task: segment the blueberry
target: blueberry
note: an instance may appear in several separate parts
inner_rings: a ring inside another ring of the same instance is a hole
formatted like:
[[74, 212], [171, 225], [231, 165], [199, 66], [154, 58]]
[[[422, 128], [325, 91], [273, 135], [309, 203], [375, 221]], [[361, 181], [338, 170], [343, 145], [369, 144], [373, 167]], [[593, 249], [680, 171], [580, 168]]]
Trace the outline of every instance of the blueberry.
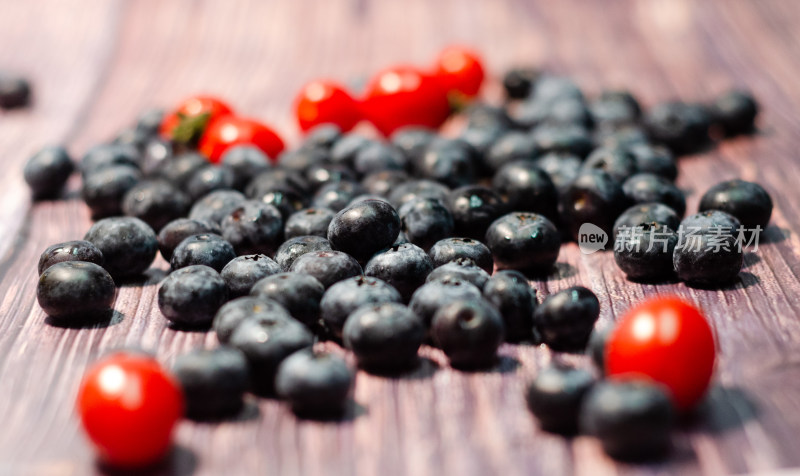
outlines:
[[635, 159], [637, 168], [640, 172], [656, 174], [665, 178], [671, 181], [675, 180], [678, 174], [677, 166], [674, 158], [670, 151], [666, 148], [645, 143], [637, 143], [628, 147], [628, 150]]
[[538, 70], [530, 68], [514, 68], [505, 73], [502, 81], [506, 96], [510, 99], [522, 99], [528, 97], [533, 90], [536, 82], [541, 73]]
[[525, 132], [519, 131], [509, 131], [498, 139], [490, 148], [486, 156], [485, 160], [490, 169], [495, 172], [507, 164], [513, 162], [520, 160], [533, 160], [539, 155], [539, 151], [531, 135]]
[[585, 223], [590, 223], [601, 228], [606, 234], [612, 234], [615, 221], [630, 205], [619, 183], [607, 173], [601, 170], [585, 170], [579, 174], [567, 188], [561, 198], [562, 219], [569, 234], [577, 240], [580, 227]]
[[476, 265], [475, 262], [468, 258], [458, 258], [436, 268], [428, 274], [426, 282], [438, 281], [450, 279], [454, 279], [463, 280], [471, 283], [481, 290], [484, 288], [490, 277], [488, 273]]
[[386, 282], [375, 277], [363, 276], [359, 276], [340, 281], [329, 288], [324, 294], [320, 303], [320, 315], [327, 328], [333, 332], [336, 336], [341, 337], [344, 324], [349, 315], [363, 305], [389, 302], [402, 303], [402, 298], [399, 292], [392, 286]]
[[331, 209], [325, 208], [308, 208], [296, 212], [289, 217], [285, 223], [284, 234], [285, 238], [288, 239], [300, 236], [304, 236], [313, 235], [323, 237], [327, 237], [328, 227], [335, 214]]
[[623, 191], [631, 203], [661, 203], [666, 205], [675, 211], [679, 217], [685, 213], [686, 205], [684, 193], [668, 179], [654, 174], [646, 173], [638, 173], [628, 178], [622, 185]]
[[206, 157], [196, 152], [185, 152], [173, 157], [170, 157], [161, 162], [154, 172], [156, 176], [160, 177], [177, 187], [184, 188], [186, 184], [196, 171], [208, 165], [209, 163]]
[[362, 177], [371, 173], [388, 170], [405, 170], [407, 167], [407, 160], [403, 152], [391, 145], [377, 142], [362, 147], [355, 156], [353, 167], [356, 172]]
[[196, 170], [189, 178], [184, 187], [186, 192], [192, 199], [196, 200], [216, 190], [225, 190], [233, 188], [234, 182], [234, 176], [232, 171], [223, 165], [210, 165], [210, 164]]
[[734, 237], [738, 237], [738, 231], [742, 225], [738, 219], [729, 213], [719, 210], [706, 210], [699, 213], [688, 216], [681, 221], [678, 230], [680, 236], [687, 236], [691, 234], [706, 233], [718, 233], [729, 234]]
[[172, 221], [186, 215], [190, 205], [189, 197], [170, 184], [161, 180], [151, 181], [147, 180], [138, 183], [126, 192], [123, 198], [121, 208], [125, 215], [135, 217], [144, 221], [156, 231], [159, 230]]
[[132, 189], [141, 179], [141, 174], [138, 168], [120, 165], [103, 168], [90, 174], [83, 179], [81, 195], [91, 212], [92, 218], [102, 218], [121, 214], [123, 200], [128, 191]]
[[552, 152], [539, 157], [533, 164], [546, 173], [553, 183], [559, 192], [566, 189], [578, 175], [580, 173], [582, 162], [581, 158], [575, 155], [558, 152]]
[[533, 334], [533, 313], [536, 306], [536, 293], [525, 276], [517, 271], [509, 270], [503, 270], [496, 273], [488, 281], [483, 289], [483, 297], [498, 309], [504, 321], [506, 332], [506, 339], [512, 343], [531, 338]]
[[361, 184], [367, 193], [373, 194], [386, 197], [397, 187], [409, 180], [409, 176], [406, 172], [397, 170], [386, 170], [372, 173], [366, 176], [362, 179]]
[[284, 169], [272, 169], [263, 172], [252, 178], [245, 188], [245, 193], [248, 198], [262, 199], [265, 195], [276, 192], [291, 194], [303, 194], [307, 193], [311, 190], [310, 185], [304, 177], [299, 173], [295, 171]]
[[250, 145], [240, 145], [229, 148], [222, 156], [221, 163], [230, 170], [233, 176], [233, 188], [242, 191], [252, 179], [261, 173], [270, 169], [271, 165], [268, 157], [257, 147]]
[[576, 125], [582, 127], [592, 126], [592, 118], [582, 97], [563, 97], [550, 99], [533, 98], [523, 102], [518, 108], [514, 117], [515, 121], [523, 127], [530, 128], [543, 124], [559, 126], [565, 126]]
[[614, 238], [621, 229], [631, 229], [643, 223], [655, 223], [666, 226], [675, 231], [681, 223], [680, 218], [673, 209], [661, 203], [644, 203], [633, 205], [621, 214], [614, 223]]
[[720, 210], [736, 217], [745, 229], [750, 230], [759, 227], [763, 230], [769, 223], [773, 207], [773, 202], [768, 192], [759, 184], [738, 179], [722, 182], [712, 187], [702, 196], [699, 206], [699, 212], [710, 210]]
[[217, 335], [218, 340], [224, 344], [228, 343], [233, 332], [243, 321], [253, 318], [262, 318], [292, 320], [293, 316], [280, 303], [266, 297], [254, 296], [247, 296], [234, 299], [222, 305], [217, 311], [213, 319], [213, 328]]
[[478, 266], [491, 275], [494, 268], [494, 263], [491, 252], [488, 247], [481, 242], [471, 238], [456, 237], [454, 238], [445, 238], [435, 243], [429, 250], [429, 255], [433, 262], [434, 267], [438, 267], [455, 260], [459, 258], [466, 258], [471, 260]]
[[12, 109], [25, 107], [30, 103], [31, 91], [30, 83], [24, 78], [3, 73], [0, 76], [0, 109]]
[[315, 126], [308, 130], [303, 140], [302, 147], [307, 148], [331, 149], [343, 136], [342, 130], [338, 125], [330, 123], [324, 123]]
[[449, 187], [458, 187], [467, 185], [474, 182], [476, 176], [475, 163], [472, 150], [465, 142], [455, 139], [446, 139], [440, 138], [430, 143], [425, 152], [416, 163], [414, 167], [418, 176], [428, 179], [437, 181]]
[[448, 187], [439, 183], [428, 180], [411, 180], [399, 185], [391, 191], [388, 197], [389, 201], [395, 208], [399, 209], [406, 203], [417, 198], [430, 198], [437, 199], [444, 203], [450, 191]]
[[494, 143], [501, 137], [508, 132], [509, 127], [505, 126], [493, 125], [487, 128], [483, 127], [469, 127], [463, 130], [458, 139], [471, 147], [475, 154], [475, 162], [476, 172], [480, 175], [489, 175], [491, 170], [485, 162], [485, 157]]
[[164, 316], [172, 322], [181, 326], [194, 327], [203, 327], [210, 326], [217, 311], [227, 299], [228, 293], [226, 284], [218, 272], [208, 266], [198, 265], [191, 265], [173, 272], [164, 279], [158, 291], [158, 306]]
[[259, 201], [266, 205], [274, 206], [279, 211], [281, 216], [284, 221], [290, 216], [300, 210], [306, 207], [306, 201], [298, 194], [292, 191], [286, 190], [272, 190], [267, 192], [255, 201]]
[[271, 275], [258, 281], [251, 289], [250, 294], [257, 297], [269, 299], [281, 305], [296, 319], [311, 327], [316, 324], [320, 316], [320, 302], [325, 292], [325, 288], [322, 283], [311, 275], [291, 272]]
[[584, 350], [600, 311], [599, 301], [593, 292], [586, 288], [579, 286], [574, 286], [550, 295], [536, 309], [534, 313], [534, 325], [540, 333], [545, 344], [555, 351], [575, 352]]
[[230, 338], [229, 344], [243, 352], [248, 362], [251, 380], [251, 387], [256, 394], [263, 395], [273, 395], [275, 390], [275, 376], [282, 361], [295, 352], [313, 345], [313, 336], [307, 328], [297, 321], [280, 318], [264, 317], [243, 320], [235, 329]]
[[708, 130], [711, 120], [707, 111], [702, 106], [676, 101], [671, 101], [656, 106], [647, 112], [644, 118], [648, 133], [654, 142], [662, 144], [668, 147], [677, 154], [692, 152], [708, 142]]
[[571, 435], [577, 432], [581, 406], [595, 382], [594, 378], [591, 373], [585, 370], [557, 365], [552, 365], [541, 370], [531, 382], [528, 387], [526, 397], [528, 407], [539, 421], [541, 428], [547, 431], [562, 434]]
[[526, 212], [516, 212], [502, 216], [492, 223], [486, 233], [485, 241], [492, 253], [494, 262], [498, 269], [514, 269], [535, 274], [549, 272], [557, 260], [561, 242], [561, 237], [554, 224], [544, 216]]
[[104, 262], [102, 252], [92, 243], [88, 241], [78, 240], [55, 244], [50, 246], [40, 255], [38, 266], [39, 276], [49, 267], [60, 262], [71, 261], [75, 261], [90, 262], [102, 266]]
[[364, 267], [364, 273], [368, 276], [372, 276], [385, 281], [398, 290], [405, 303], [409, 300], [416, 289], [425, 283], [426, 279], [433, 270], [433, 265], [430, 258], [422, 248], [410, 243], [395, 245], [374, 255]]
[[190, 211], [188, 218], [205, 221], [214, 224], [220, 224], [224, 218], [231, 214], [236, 209], [240, 207], [246, 200], [244, 196], [239, 192], [232, 190], [217, 190], [206, 195], [195, 202]]
[[348, 317], [343, 330], [343, 339], [346, 347], [353, 351], [360, 367], [373, 371], [394, 371], [407, 369], [417, 364], [418, 360], [417, 353], [425, 334], [425, 328], [417, 316], [408, 308], [400, 304], [393, 302], [362, 306]]
[[532, 132], [532, 136], [536, 145], [542, 154], [549, 152], [560, 152], [575, 155], [582, 158], [587, 156], [593, 147], [593, 142], [587, 131], [584, 127], [573, 125], [566, 126], [562, 125], [553, 125], [545, 124], [536, 128]]
[[212, 268], [218, 272], [222, 270], [228, 263], [237, 256], [232, 245], [217, 234], [206, 233], [204, 234], [192, 235], [183, 240], [175, 249], [170, 260], [171, 268], [175, 270], [193, 265], [204, 265]]
[[89, 175], [107, 168], [117, 166], [127, 166], [139, 169], [140, 154], [136, 148], [129, 145], [107, 144], [101, 144], [91, 148], [83, 157], [79, 165], [82, 176], [84, 179]]
[[614, 257], [617, 264], [629, 279], [647, 281], [668, 277], [673, 274], [673, 252], [678, 240], [678, 236], [672, 228], [654, 222], [640, 224], [617, 233], [614, 249]]
[[314, 164], [305, 169], [304, 175], [311, 189], [317, 190], [324, 185], [343, 181], [347, 181], [351, 182], [356, 180], [356, 175], [351, 169], [344, 165], [334, 163], [323, 162]]
[[324, 163], [329, 161], [329, 151], [319, 148], [309, 148], [301, 147], [296, 149], [284, 151], [278, 158], [278, 166], [283, 169], [301, 172], [316, 164]]
[[752, 94], [746, 91], [732, 90], [723, 94], [713, 101], [710, 107], [714, 123], [720, 126], [725, 134], [729, 136], [753, 131], [755, 119], [759, 109], [758, 104]]
[[71, 158], [64, 147], [56, 146], [42, 148], [28, 160], [24, 168], [24, 179], [31, 189], [34, 199], [57, 197], [75, 168]]
[[679, 279], [691, 285], [701, 287], [723, 285], [733, 282], [737, 277], [743, 265], [743, 252], [735, 237], [718, 228], [690, 233], [681, 236], [673, 254], [673, 267]]
[[171, 371], [180, 384], [185, 399], [187, 416], [192, 419], [201, 420], [212, 420], [236, 415], [243, 407], [243, 398], [249, 382], [247, 362], [243, 354], [234, 348], [219, 347], [211, 350], [200, 349], [178, 357]]
[[408, 161], [412, 163], [417, 163], [425, 152], [428, 146], [438, 137], [436, 133], [428, 129], [416, 126], [407, 126], [396, 130], [391, 136], [391, 143], [404, 154]]
[[464, 236], [480, 240], [484, 237], [487, 229], [492, 222], [506, 212], [507, 207], [502, 198], [494, 191], [486, 187], [475, 185], [471, 185], [452, 190], [448, 196], [447, 205], [453, 217], [455, 228], [455, 233], [459, 236]]
[[365, 192], [363, 188], [358, 182], [344, 181], [325, 184], [317, 190], [312, 199], [312, 207], [319, 208], [328, 208], [338, 212], [344, 208], [357, 196]]
[[171, 259], [175, 248], [185, 239], [193, 235], [206, 234], [220, 234], [221, 230], [216, 226], [203, 221], [184, 218], [180, 218], [170, 222], [163, 227], [158, 235], [158, 244], [161, 255], [168, 263]]
[[597, 124], [616, 126], [630, 124], [637, 122], [641, 113], [641, 110], [638, 102], [632, 94], [626, 91], [603, 91], [600, 96], [590, 103], [589, 107], [593, 120]]
[[400, 220], [396, 211], [389, 203], [382, 200], [366, 200], [350, 206], [340, 211], [332, 220], [329, 225], [327, 237], [333, 248], [348, 253], [359, 261], [364, 262], [377, 252], [390, 246], [397, 237], [400, 230]]
[[158, 242], [155, 234], [151, 228], [141, 220], [131, 217], [113, 217], [97, 221], [84, 236], [84, 240], [91, 242], [99, 249], [104, 258], [104, 268], [115, 278], [123, 278], [138, 275], [147, 270], [153, 261], [158, 250]]
[[[630, 150], [630, 148], [636, 145], [647, 145], [652, 146], [649, 136], [643, 127], [638, 124], [631, 124], [612, 126], [611, 127], [600, 122], [594, 132], [594, 141], [599, 146], [611, 148], [622, 148]], [[659, 146], [658, 147], [663, 149], [663, 147]]]
[[409, 241], [425, 250], [429, 249], [438, 241], [452, 235], [454, 228], [453, 218], [449, 210], [438, 200], [430, 198], [417, 198], [406, 203], [397, 211], [401, 221], [402, 230]]
[[261, 279], [268, 276], [280, 273], [282, 270], [278, 264], [267, 256], [262, 254], [241, 255], [230, 261], [222, 270], [220, 274], [227, 284], [230, 296], [235, 297], [247, 295], [255, 283]]
[[498, 129], [507, 130], [514, 125], [505, 108], [488, 104], [480, 101], [474, 101], [463, 112], [467, 119], [466, 128], [476, 130]]
[[494, 176], [492, 181], [493, 189], [506, 201], [508, 210], [531, 212], [543, 215], [552, 220], [556, 220], [558, 216], [558, 191], [547, 173], [538, 167], [533, 161], [522, 160], [509, 163], [500, 168]]
[[158, 173], [165, 163], [172, 160], [175, 146], [170, 141], [160, 137], [153, 137], [145, 144], [140, 163], [142, 172], [149, 177], [156, 178], [161, 178]]
[[237, 254], [265, 254], [272, 255], [283, 241], [283, 220], [278, 209], [271, 205], [252, 200], [247, 200], [228, 214], [221, 222], [222, 235], [234, 248]]
[[303, 349], [287, 357], [279, 366], [275, 380], [276, 393], [290, 404], [294, 413], [302, 417], [321, 417], [340, 416], [345, 412], [350, 392], [354, 382], [354, 374], [342, 358], [328, 352], [316, 352], [311, 349]]
[[141, 132], [148, 136], [152, 137], [157, 135], [163, 121], [165, 114], [164, 110], [156, 108], [147, 110], [139, 115], [136, 121], [135, 128], [136, 130]]
[[608, 325], [607, 327], [594, 329], [591, 334], [587, 346], [587, 353], [600, 374], [604, 375], [606, 371], [605, 364], [605, 352], [607, 343], [612, 333], [614, 328]]
[[330, 160], [334, 163], [341, 164], [352, 168], [354, 164], [355, 158], [359, 151], [364, 147], [374, 142], [373, 140], [357, 134], [346, 134], [335, 143], [330, 151]]
[[291, 265], [290, 271], [300, 273], [309, 274], [317, 279], [327, 288], [337, 282], [347, 278], [357, 276], [363, 274], [363, 270], [356, 259], [346, 253], [339, 251], [316, 251], [306, 253], [298, 257]]
[[113, 306], [115, 298], [115, 284], [110, 274], [100, 266], [94, 263], [78, 261], [66, 261], [54, 264], [43, 271], [39, 278], [37, 289], [37, 299], [40, 306], [51, 319], [64, 324], [77, 324], [108, 316]]
[[409, 306], [425, 325], [426, 327], [430, 327], [435, 313], [443, 306], [451, 302], [464, 302], [478, 300], [481, 298], [481, 290], [469, 281], [454, 277], [450, 277], [444, 279], [426, 283], [415, 291], [410, 301]]
[[582, 432], [595, 436], [599, 439], [606, 453], [615, 458], [641, 460], [660, 457], [670, 448], [670, 434], [674, 424], [675, 414], [668, 395], [660, 388], [650, 383], [639, 381], [608, 381], [599, 383], [588, 393], [583, 404], [580, 415], [580, 427]]
[[455, 368], [478, 368], [490, 366], [496, 361], [498, 347], [503, 342], [505, 330], [502, 317], [496, 308], [484, 300], [480, 299], [472, 301], [460, 301], [452, 302], [439, 308], [433, 316], [431, 331], [434, 340], [449, 358], [451, 366]]
[[299, 236], [287, 239], [278, 249], [275, 254], [274, 258], [284, 271], [288, 271], [295, 260], [300, 256], [306, 253], [314, 251], [332, 251], [332, 247], [326, 238], [309, 234], [308, 236]]
[[543, 74], [538, 78], [536, 86], [536, 90], [534, 94], [534, 99], [545, 100], [552, 101], [552, 100], [568, 98], [579, 99], [583, 99], [583, 94], [575, 82], [571, 79], [564, 77], [547, 74]]
[[610, 147], [602, 147], [592, 151], [582, 166], [583, 170], [602, 170], [608, 173], [614, 179], [621, 183], [638, 171], [635, 158], [628, 150], [620, 147], [608, 148]]

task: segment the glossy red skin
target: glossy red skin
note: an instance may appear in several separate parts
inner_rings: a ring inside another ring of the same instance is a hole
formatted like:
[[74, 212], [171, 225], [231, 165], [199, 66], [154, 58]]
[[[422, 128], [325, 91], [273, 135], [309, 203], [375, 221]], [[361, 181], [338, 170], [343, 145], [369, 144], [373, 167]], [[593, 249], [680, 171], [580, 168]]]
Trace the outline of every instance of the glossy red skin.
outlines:
[[447, 96], [447, 91], [436, 78], [410, 66], [399, 66], [382, 71], [370, 80], [362, 106], [366, 117], [385, 135], [389, 135], [401, 127], [413, 125], [437, 129], [450, 115], [450, 107]]
[[332, 81], [318, 80], [307, 84], [300, 91], [294, 101], [296, 117], [301, 130], [307, 131], [315, 126], [328, 123], [335, 124], [344, 132], [349, 131], [362, 119], [362, 115], [359, 104], [344, 87]]
[[644, 377], [662, 384], [669, 390], [676, 408], [682, 411], [690, 410], [701, 400], [709, 386], [713, 373], [716, 355], [713, 333], [706, 319], [698, 309], [679, 298], [670, 296], [649, 299], [628, 310], [619, 322], [608, 340], [606, 350], [606, 369], [608, 377], [623, 378], [633, 378]]
[[159, 130], [160, 134], [165, 137], [170, 138], [173, 130], [181, 121], [181, 116], [186, 117], [195, 117], [205, 113], [209, 113], [209, 122], [228, 114], [234, 114], [229, 105], [217, 98], [211, 96], [197, 95], [183, 100], [174, 111], [164, 117]]
[[230, 148], [237, 145], [254, 145], [263, 151], [273, 162], [277, 161], [277, 157], [284, 150], [284, 142], [273, 130], [257, 120], [231, 115], [219, 117], [210, 123], [199, 141], [198, 150], [207, 157], [213, 163], [219, 162], [223, 154]]
[[95, 446], [101, 460], [116, 467], [133, 468], [151, 465], [161, 460], [171, 448], [173, 429], [184, 413], [184, 399], [178, 383], [149, 355], [138, 353], [121, 352], [112, 355], [95, 364], [86, 374], [80, 388], [77, 401], [82, 425]]
[[436, 61], [436, 74], [444, 86], [450, 91], [457, 91], [468, 97], [473, 97], [477, 95], [484, 80], [485, 73], [481, 58], [475, 51], [464, 47], [453, 46], [443, 49]]

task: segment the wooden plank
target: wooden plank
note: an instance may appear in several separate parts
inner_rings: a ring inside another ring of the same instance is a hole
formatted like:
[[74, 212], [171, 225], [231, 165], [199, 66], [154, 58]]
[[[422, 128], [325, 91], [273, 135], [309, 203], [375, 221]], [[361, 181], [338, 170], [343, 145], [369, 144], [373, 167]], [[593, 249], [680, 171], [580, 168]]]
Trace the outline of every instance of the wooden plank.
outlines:
[[[689, 191], [690, 212], [710, 183], [737, 176], [763, 183], [773, 193], [776, 209], [767, 242], [748, 258], [742, 281], [730, 289], [713, 291], [690, 289], [681, 284], [654, 286], [626, 282], [608, 254], [581, 255], [573, 244], [563, 247], [558, 275], [533, 283], [541, 296], [577, 283], [591, 287], [602, 301], [601, 325], [610, 323], [634, 301], [653, 294], [678, 293], [702, 305], [713, 322], [720, 349], [718, 384], [699, 417], [680, 426], [672, 459], [645, 467], [617, 464], [605, 457], [595, 441], [584, 437], [568, 440], [541, 432], [523, 406], [523, 384], [552, 358], [546, 348], [503, 346], [504, 363], [493, 373], [466, 373], [450, 370], [439, 350], [423, 350], [430, 363], [413, 378], [394, 380], [358, 373], [353, 418], [339, 424], [298, 421], [279, 401], [254, 401], [252, 416], [217, 425], [182, 422], [177, 438], [180, 446], [162, 472], [181, 474], [386, 474], [739, 474], [800, 466], [796, 435], [800, 428], [798, 285], [800, 213], [798, 160], [800, 91], [794, 86], [800, 71], [800, 10], [793, 1], [638, 1], [604, 2], [504, 0], [369, 2], [355, 0], [259, 2], [127, 1], [12, 2], [0, 1], [0, 66], [29, 74], [36, 83], [36, 108], [0, 115], [0, 152], [8, 171], [0, 177], [4, 200], [0, 213], [0, 252], [4, 257], [0, 287], [0, 474], [86, 474], [95, 471], [91, 453], [78, 429], [72, 402], [86, 366], [108, 349], [138, 345], [153, 349], [165, 364], [192, 348], [216, 344], [213, 335], [169, 330], [154, 303], [159, 271], [152, 271], [146, 287], [122, 286], [117, 303], [120, 320], [107, 328], [77, 330], [49, 327], [35, 302], [36, 258], [48, 244], [81, 237], [91, 221], [79, 200], [30, 205], [19, 170], [27, 155], [45, 143], [66, 141], [74, 154], [110, 137], [147, 107], [169, 104], [190, 93], [207, 90], [230, 98], [242, 111], [276, 124], [291, 140], [298, 138], [289, 113], [292, 96], [302, 82], [325, 75], [352, 82], [394, 62], [427, 63], [443, 45], [458, 40], [481, 48], [494, 75], [515, 64], [537, 64], [575, 77], [590, 94], [606, 87], [628, 87], [647, 104], [675, 97], [703, 100], [736, 83], [752, 88], [764, 106], [761, 135], [729, 141], [709, 152], [682, 159], [679, 185]], [[488, 96], [497, 97], [497, 84], [488, 87]]]

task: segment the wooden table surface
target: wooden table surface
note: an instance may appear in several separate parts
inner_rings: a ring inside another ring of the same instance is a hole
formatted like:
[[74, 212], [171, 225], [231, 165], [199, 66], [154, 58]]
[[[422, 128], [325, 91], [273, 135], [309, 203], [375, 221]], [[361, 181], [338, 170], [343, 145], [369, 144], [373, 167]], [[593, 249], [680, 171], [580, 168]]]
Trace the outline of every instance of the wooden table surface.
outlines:
[[242, 112], [264, 118], [294, 141], [298, 136], [290, 114], [290, 101], [301, 82], [325, 76], [351, 81], [395, 62], [427, 63], [446, 43], [463, 42], [481, 49], [495, 77], [512, 65], [536, 65], [573, 76], [589, 94], [606, 87], [628, 87], [647, 104], [676, 97], [701, 101], [735, 84], [751, 88], [763, 105], [758, 136], [731, 140], [706, 153], [682, 159], [678, 184], [689, 191], [689, 212], [695, 211], [700, 193], [712, 183], [737, 176], [762, 183], [771, 191], [777, 207], [758, 252], [748, 254], [740, 282], [725, 290], [698, 290], [679, 285], [640, 285], [626, 281], [607, 252], [582, 256], [574, 244], [563, 247], [556, 275], [533, 283], [541, 296], [577, 283], [594, 289], [602, 303], [600, 324], [607, 324], [634, 302], [648, 295], [677, 292], [702, 306], [713, 323], [721, 356], [710, 398], [697, 417], [680, 425], [671, 459], [652, 465], [620, 465], [607, 458], [592, 438], [566, 439], [541, 432], [523, 405], [523, 385], [551, 356], [546, 348], [503, 346], [503, 363], [492, 373], [464, 373], [450, 370], [439, 351], [424, 349], [429, 363], [408, 379], [389, 379], [358, 373], [353, 416], [341, 424], [299, 421], [278, 401], [260, 400], [239, 421], [216, 424], [181, 423], [177, 436], [179, 446], [161, 471], [166, 474], [319, 474], [396, 475], [722, 474], [761, 473], [800, 466], [800, 301], [798, 294], [800, 211], [800, 4], [795, 1], [684, 0], [598, 1], [302, 0], [259, 2], [67, 0], [58, 2], [1, 0], [0, 5], [0, 68], [27, 74], [35, 83], [35, 106], [28, 110], [0, 114], [0, 231], [0, 475], [80, 475], [100, 472], [78, 427], [73, 404], [81, 375], [99, 354], [124, 345], [151, 348], [165, 364], [194, 347], [215, 345], [215, 335], [170, 330], [154, 304], [159, 272], [150, 272], [147, 285], [121, 287], [117, 303], [119, 318], [112, 326], [78, 330], [48, 326], [35, 300], [36, 261], [40, 252], [51, 243], [82, 237], [90, 224], [87, 209], [79, 199], [31, 205], [21, 172], [25, 158], [46, 143], [65, 143], [77, 157], [91, 145], [109, 138], [148, 107], [170, 105], [189, 93], [211, 91], [230, 99]]

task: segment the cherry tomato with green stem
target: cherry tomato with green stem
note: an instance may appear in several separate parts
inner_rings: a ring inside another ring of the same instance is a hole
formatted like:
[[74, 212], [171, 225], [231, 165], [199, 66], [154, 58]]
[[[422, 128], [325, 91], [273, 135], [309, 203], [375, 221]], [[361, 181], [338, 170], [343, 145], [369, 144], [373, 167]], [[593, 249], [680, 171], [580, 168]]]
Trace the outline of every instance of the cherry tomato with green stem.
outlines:
[[300, 91], [294, 101], [295, 113], [301, 130], [307, 131], [315, 126], [328, 123], [337, 125], [344, 132], [349, 131], [362, 119], [362, 115], [359, 104], [344, 87], [335, 82], [327, 80], [317, 80], [306, 84]]

